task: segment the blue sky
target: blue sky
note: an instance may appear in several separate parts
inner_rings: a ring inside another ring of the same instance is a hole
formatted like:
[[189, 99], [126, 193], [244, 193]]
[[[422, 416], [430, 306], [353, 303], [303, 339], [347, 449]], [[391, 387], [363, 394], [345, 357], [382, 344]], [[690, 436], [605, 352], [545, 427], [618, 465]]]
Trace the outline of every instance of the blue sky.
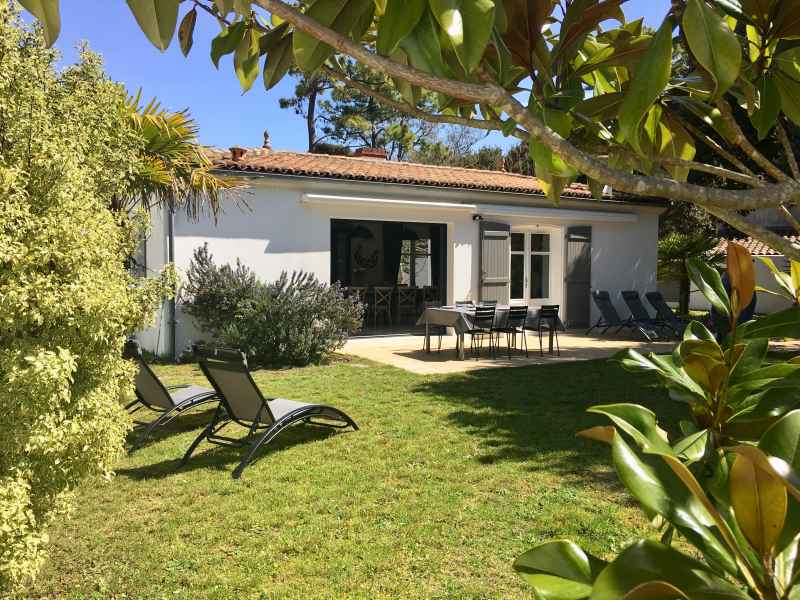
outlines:
[[[212, 18], [201, 13], [198, 18], [194, 47], [188, 58], [184, 58], [175, 39], [166, 52], [162, 53], [150, 44], [138, 28], [124, 0], [62, 0], [62, 32], [57, 44], [68, 63], [76, 59], [76, 46], [82, 40], [88, 40], [90, 47], [104, 56], [107, 71], [112, 78], [125, 84], [132, 93], [141, 87], [146, 100], [155, 95], [163, 105], [172, 109], [188, 108], [200, 125], [200, 139], [202, 143], [226, 148], [234, 145], [261, 146], [264, 128], [269, 130], [274, 149], [305, 150], [307, 146], [304, 124], [291, 110], [281, 110], [278, 104], [279, 98], [292, 95], [294, 81], [288, 77], [267, 93], [258, 81], [247, 94], [242, 95], [228, 56], [221, 63], [218, 72], [209, 59], [210, 40], [218, 33], [218, 26]], [[648, 24], [657, 26], [669, 9], [670, 0], [629, 0], [623, 7], [628, 18], [644, 17]], [[482, 142], [507, 147], [509, 142], [498, 133], [490, 136]], [[181, 15], [189, 9], [182, 6]]]

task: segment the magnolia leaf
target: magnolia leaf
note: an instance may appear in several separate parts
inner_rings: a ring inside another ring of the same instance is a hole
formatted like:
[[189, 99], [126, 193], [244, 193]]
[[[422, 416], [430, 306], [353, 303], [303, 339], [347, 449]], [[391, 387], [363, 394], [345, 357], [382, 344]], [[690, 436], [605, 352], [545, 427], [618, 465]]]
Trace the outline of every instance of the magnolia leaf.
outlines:
[[234, 56], [234, 68], [242, 89], [244, 93], [249, 90], [257, 77], [259, 70], [260, 48], [259, 39], [262, 34], [253, 28], [249, 28], [245, 33], [236, 49]]
[[731, 315], [730, 299], [722, 281], [720, 274], [712, 267], [701, 260], [696, 258], [691, 258], [686, 261], [687, 271], [692, 282], [696, 285], [703, 295], [720, 314], [727, 316]]
[[690, 462], [695, 462], [701, 459], [705, 455], [709, 437], [709, 429], [702, 430], [693, 432], [675, 443], [672, 449], [673, 453]]
[[399, 43], [414, 29], [424, 13], [427, 5], [427, 0], [408, 0], [404, 2], [393, 1], [387, 4], [386, 11], [378, 23], [377, 49], [378, 53], [387, 56], [391, 55], [397, 48]]
[[793, 410], [782, 417], [777, 421], [764, 433], [759, 441], [759, 446], [767, 455], [781, 458], [795, 469], [800, 469], [800, 410]]
[[800, 262], [792, 260], [790, 260], [790, 274], [792, 287], [794, 292], [795, 302], [800, 303]]
[[709, 561], [719, 568], [730, 573], [737, 573], [736, 563], [711, 529], [712, 524], [725, 529], [724, 534], [730, 534], [721, 517], [691, 473], [677, 458], [668, 454], [650, 453], [639, 456], [628, 446], [620, 435], [616, 435], [612, 444], [613, 462], [620, 480], [650, 515], [660, 514], [687, 539], [704, 553]]
[[214, 0], [215, 5], [220, 15], [223, 17], [227, 16], [234, 8], [234, 0]]
[[434, 18], [428, 9], [422, 17], [413, 31], [400, 42], [400, 46], [408, 57], [410, 64], [416, 68], [441, 77], [446, 77], [450, 74], [449, 69], [445, 64], [442, 54], [442, 47], [437, 36]]
[[243, 21], [239, 21], [226, 29], [213, 39], [211, 45], [211, 59], [216, 68], [219, 68], [219, 61], [221, 57], [234, 52], [239, 45], [244, 36], [246, 29], [246, 23]]
[[755, 290], [755, 274], [752, 256], [746, 248], [734, 242], [730, 242], [727, 247], [727, 270], [730, 281], [732, 301], [733, 316], [737, 317], [752, 301]]
[[741, 46], [735, 34], [730, 29], [720, 13], [711, 7], [704, 0], [687, 0], [682, 19], [682, 29], [694, 58], [713, 78], [715, 85], [714, 97], [718, 97], [724, 94], [736, 80], [740, 72], [742, 53]]
[[178, 30], [178, 37], [181, 49], [184, 56], [188, 56], [193, 44], [193, 35], [197, 17], [197, 12], [196, 8], [192, 8], [184, 17], [182, 20]]
[[778, 337], [795, 338], [800, 338], [800, 306], [795, 305], [787, 309], [762, 316], [757, 319], [748, 322], [741, 325], [737, 328], [737, 337], [740, 339], [748, 339]]
[[745, 455], [737, 455], [730, 472], [729, 493], [736, 520], [742, 532], [759, 555], [765, 558], [769, 556], [779, 537], [785, 521], [787, 509], [787, 492], [780, 479], [760, 468]]
[[658, 426], [654, 412], [642, 406], [634, 404], [611, 404], [594, 406], [588, 409], [587, 412], [603, 415], [607, 417], [619, 428], [626, 433], [644, 450], [652, 449], [660, 452], [673, 453], [668, 441], [666, 432]]
[[636, 76], [629, 87], [620, 110], [619, 123], [621, 141], [627, 141], [639, 152], [639, 126], [642, 120], [668, 83], [671, 71], [672, 49], [672, 37], [673, 21], [669, 16], [664, 21], [652, 41], [647, 51], [642, 57], [637, 66]]
[[671, 584], [665, 581], [650, 581], [639, 585], [625, 595], [623, 600], [665, 600], [688, 599], [689, 597], [680, 590]]
[[578, 437], [599, 441], [604, 443], [611, 444], [616, 434], [616, 429], [612, 426], [597, 426], [580, 431], [575, 435]]
[[[366, 11], [374, 11], [374, 2], [370, 0], [316, 0], [306, 12], [307, 16], [343, 35], [350, 35], [353, 30], [361, 25], [361, 21]], [[293, 49], [297, 66], [307, 73], [313, 73], [334, 53], [334, 49], [316, 38], [297, 29], [293, 37]]]
[[60, 24], [59, 0], [20, 0], [21, 5], [33, 15], [38, 20], [42, 27], [47, 47], [51, 47], [59, 36], [61, 23]]
[[264, 86], [268, 90], [275, 86], [283, 77], [288, 71], [292, 64], [293, 58], [292, 39], [293, 33], [289, 33], [288, 35], [280, 39], [269, 52], [265, 62], [263, 74]]
[[494, 22], [495, 0], [430, 0], [429, 4], [432, 12], [446, 37], [449, 41], [461, 65], [467, 73], [471, 73], [481, 60], [489, 40]]
[[180, 0], [127, 0], [127, 4], [133, 13], [138, 24], [149, 40], [162, 51], [166, 50], [170, 43], [176, 28]]
[[780, 91], [778, 87], [771, 77], [767, 75], [760, 80], [758, 88], [759, 92], [759, 107], [750, 116], [750, 120], [756, 129], [759, 140], [763, 140], [772, 129], [778, 118], [781, 107], [781, 100]]
[[514, 563], [513, 567], [520, 577], [533, 587], [538, 597], [571, 600], [577, 600], [588, 597], [592, 589], [592, 583], [605, 565], [605, 562], [587, 553], [571, 541], [560, 540], [545, 543], [533, 548], [517, 558]]
[[712, 572], [705, 564], [655, 540], [640, 540], [624, 550], [600, 573], [594, 583], [591, 600], [619, 600], [641, 585], [657, 581], [665, 581], [679, 589], [688, 597], [700, 599], [716, 598], [720, 600], [747, 599], [748, 595]]

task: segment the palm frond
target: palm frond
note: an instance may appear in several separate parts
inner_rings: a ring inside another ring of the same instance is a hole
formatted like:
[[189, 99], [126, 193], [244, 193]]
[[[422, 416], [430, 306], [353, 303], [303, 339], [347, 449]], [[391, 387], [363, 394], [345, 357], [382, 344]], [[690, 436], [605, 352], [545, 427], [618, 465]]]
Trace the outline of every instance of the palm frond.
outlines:
[[236, 187], [233, 180], [222, 179], [211, 172], [212, 164], [197, 140], [199, 127], [187, 110], [171, 111], [164, 109], [156, 99], [151, 99], [146, 105], [142, 105], [141, 90], [127, 100], [125, 108], [129, 112], [131, 124], [139, 133], [143, 143], [141, 160], [132, 185], [129, 197], [122, 200], [119, 205], [126, 208], [138, 203], [148, 210], [155, 207], [166, 206], [173, 210], [184, 210], [189, 218], [194, 219], [207, 212], [217, 219], [220, 209], [221, 192]]

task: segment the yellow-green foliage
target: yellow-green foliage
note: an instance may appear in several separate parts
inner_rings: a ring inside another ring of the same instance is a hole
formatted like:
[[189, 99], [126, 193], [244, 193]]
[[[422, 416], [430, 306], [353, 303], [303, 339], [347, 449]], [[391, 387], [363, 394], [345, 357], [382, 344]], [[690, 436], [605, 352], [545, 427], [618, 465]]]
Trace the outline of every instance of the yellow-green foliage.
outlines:
[[25, 29], [5, 2], [0, 2], [0, 590], [14, 588], [35, 574], [42, 561], [48, 523], [69, 512], [71, 492], [83, 477], [108, 473], [122, 446], [130, 422], [119, 401], [131, 391], [132, 371], [120, 355], [125, 335], [140, 326], [161, 298], [170, 276], [141, 283], [131, 278], [123, 267], [138, 230], [133, 221], [108, 210], [113, 198], [127, 191], [142, 142], [130, 125], [124, 106], [125, 91], [105, 77], [98, 57], [84, 51], [80, 64], [59, 73], [54, 69], [55, 53], [45, 49], [39, 35]]

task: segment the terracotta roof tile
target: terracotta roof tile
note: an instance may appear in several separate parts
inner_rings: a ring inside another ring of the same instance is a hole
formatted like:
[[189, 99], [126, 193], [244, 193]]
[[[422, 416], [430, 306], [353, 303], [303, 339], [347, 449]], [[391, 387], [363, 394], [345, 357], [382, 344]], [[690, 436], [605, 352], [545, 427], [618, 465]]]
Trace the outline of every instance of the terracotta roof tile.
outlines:
[[[732, 240], [721, 240], [715, 249], [715, 252], [722, 253], [726, 253], [729, 241], [732, 241], [744, 247], [754, 256], [780, 256], [784, 253], [775, 250], [763, 242], [750, 237]], [[793, 243], [800, 242], [800, 236], [783, 236], [789, 241]]]
[[[543, 194], [541, 183], [537, 178], [508, 172], [429, 165], [372, 158], [329, 155], [257, 149], [248, 151], [243, 159], [232, 161], [230, 152], [213, 152], [209, 153], [216, 167], [225, 170], [245, 172], [256, 172], [378, 182], [506, 192]], [[591, 193], [587, 185], [575, 183], [562, 192], [562, 196], [591, 199]]]

